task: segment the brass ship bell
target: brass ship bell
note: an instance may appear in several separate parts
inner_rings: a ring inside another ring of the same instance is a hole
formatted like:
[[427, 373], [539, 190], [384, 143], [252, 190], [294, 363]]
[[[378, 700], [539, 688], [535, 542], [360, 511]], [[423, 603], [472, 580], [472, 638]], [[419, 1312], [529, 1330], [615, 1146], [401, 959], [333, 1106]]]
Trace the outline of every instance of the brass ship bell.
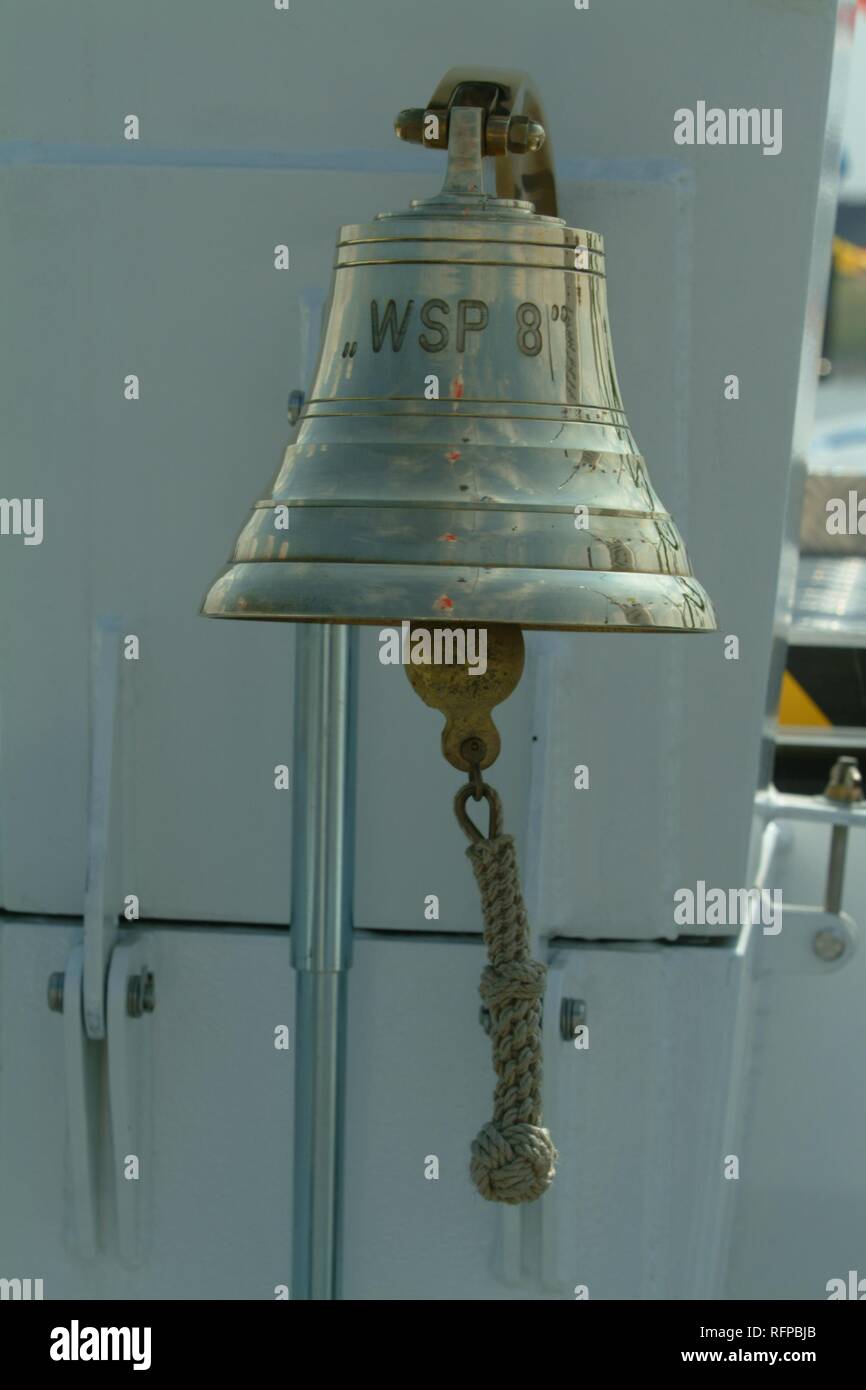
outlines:
[[[446, 73], [427, 108], [401, 112], [395, 127], [400, 138], [447, 150], [446, 180], [439, 195], [339, 231], [326, 321], [313, 385], [269, 497], [256, 502], [227, 567], [206, 596], [203, 613], [215, 617], [389, 625], [484, 627], [489, 641], [487, 671], [474, 677], [463, 667], [410, 665], [407, 673], [424, 700], [447, 715], [442, 751], [471, 780], [458, 797], [457, 813], [476, 847], [484, 838], [465, 814], [466, 798], [492, 794], [479, 775], [496, 757], [500, 744], [488, 711], [510, 693], [523, 667], [522, 628], [690, 634], [715, 630], [713, 606], [693, 574], [680, 533], [656, 494], [628, 426], [617, 381], [607, 312], [605, 254], [601, 235], [568, 227], [558, 215], [550, 146], [540, 102], [525, 75], [473, 69]], [[525, 1188], [486, 1190], [483, 1195], [506, 1201], [528, 1200]], [[483, 157], [495, 160], [496, 196], [485, 191]]]
[[[513, 143], [534, 147], [514, 154], [508, 143], [512, 92], [533, 114], [541, 114], [525, 83], [471, 82], [456, 71], [444, 79], [428, 109], [438, 125], [437, 146], [448, 140], [448, 166], [441, 194], [339, 232], [326, 326], [312, 389], [270, 496], [257, 502], [237, 541], [232, 563], [209, 591], [203, 611], [210, 616], [384, 624], [402, 620], [511, 623], [527, 628], [694, 632], [714, 628], [712, 606], [692, 572], [681, 536], [656, 494], [628, 426], [617, 382], [607, 312], [604, 246], [598, 233], [568, 228], [556, 214], [555, 188], [540, 121], [525, 118]], [[482, 157], [497, 154], [497, 177], [508, 197], [484, 193]], [[396, 128], [406, 138], [423, 137], [423, 112], [403, 112]]]

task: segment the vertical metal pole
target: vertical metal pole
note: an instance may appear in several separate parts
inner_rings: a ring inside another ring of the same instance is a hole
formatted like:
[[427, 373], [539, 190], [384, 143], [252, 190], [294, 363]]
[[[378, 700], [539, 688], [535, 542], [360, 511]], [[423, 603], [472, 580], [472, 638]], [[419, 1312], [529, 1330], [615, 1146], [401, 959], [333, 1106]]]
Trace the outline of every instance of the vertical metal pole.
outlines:
[[[347, 972], [351, 963], [354, 826], [354, 762], [356, 634], [346, 626], [300, 624], [296, 630], [295, 729], [293, 764], [293, 882], [290, 953], [296, 974], [296, 1058], [295, 1067], [292, 1298], [296, 1300], [333, 1300], [339, 1297], [347, 987]], [[315, 292], [301, 296], [302, 379], [308, 390], [318, 344], [323, 295]]]
[[826, 912], [839, 915], [841, 909], [847, 849], [848, 827], [843, 825], [834, 825], [831, 832], [830, 849], [824, 904]]
[[[830, 849], [824, 904], [826, 912], [838, 915], [841, 911], [847, 849], [848, 827], [844, 825], [834, 825], [831, 832]], [[824, 797], [836, 803], [851, 807], [863, 800], [863, 784], [858, 762], [855, 757], [843, 755], [837, 759], [831, 770]]]
[[296, 974], [296, 1058], [294, 1118], [293, 1265], [292, 1299], [329, 1300], [339, 1296], [341, 1198], [347, 993], [347, 972], [351, 962], [354, 814], [354, 632], [342, 625], [304, 625], [297, 632], [293, 828], [293, 905], [291, 931], [292, 961]]

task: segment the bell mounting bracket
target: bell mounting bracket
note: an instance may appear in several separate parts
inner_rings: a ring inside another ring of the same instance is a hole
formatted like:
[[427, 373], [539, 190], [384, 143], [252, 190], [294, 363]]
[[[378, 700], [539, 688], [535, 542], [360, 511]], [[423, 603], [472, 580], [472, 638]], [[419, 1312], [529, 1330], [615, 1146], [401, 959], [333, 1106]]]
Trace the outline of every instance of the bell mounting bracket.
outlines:
[[551, 146], [542, 104], [529, 77], [521, 72], [473, 67], [450, 69], [439, 82], [427, 107], [402, 110], [395, 121], [395, 130], [400, 139], [438, 149], [453, 151], [455, 127], [461, 123], [452, 118], [456, 110], [469, 108], [481, 112], [480, 155], [495, 159], [497, 198], [532, 202], [538, 215], [558, 216]]

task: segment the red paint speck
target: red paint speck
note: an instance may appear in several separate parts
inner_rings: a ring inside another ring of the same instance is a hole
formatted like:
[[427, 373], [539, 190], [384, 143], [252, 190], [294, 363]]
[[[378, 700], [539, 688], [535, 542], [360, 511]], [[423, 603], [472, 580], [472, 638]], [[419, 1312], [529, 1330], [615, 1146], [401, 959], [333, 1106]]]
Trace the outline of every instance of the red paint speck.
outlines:
[[433, 607], [441, 611], [444, 610], [449, 610], [453, 608], [453, 601], [448, 596], [444, 595], [435, 601]]
[[452, 451], [447, 454], [447, 459], [451, 462], [455, 462], [459, 460], [461, 456], [460, 451]]
[[461, 399], [464, 394], [464, 384], [461, 378], [455, 378], [452, 383], [451, 395], [455, 399]]
[[449, 542], [457, 542], [457, 536], [451, 533], [443, 533], [439, 538], [439, 540]]

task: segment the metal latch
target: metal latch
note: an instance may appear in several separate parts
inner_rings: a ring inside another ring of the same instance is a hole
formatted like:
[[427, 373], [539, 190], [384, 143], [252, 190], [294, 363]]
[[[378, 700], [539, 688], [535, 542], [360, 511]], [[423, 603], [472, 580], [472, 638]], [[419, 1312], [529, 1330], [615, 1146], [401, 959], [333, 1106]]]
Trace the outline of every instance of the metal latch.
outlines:
[[97, 1254], [99, 1223], [100, 1114], [107, 1082], [111, 1163], [120, 1259], [133, 1266], [143, 1259], [142, 1196], [150, 1190], [150, 1126], [151, 1028], [140, 1020], [155, 1008], [155, 982], [151, 943], [133, 929], [120, 929], [120, 842], [121, 759], [119, 754], [123, 680], [123, 634], [117, 619], [103, 619], [94, 625], [91, 668], [91, 747], [88, 818], [87, 871], [82, 938], [70, 952], [64, 972], [52, 974], [48, 982], [48, 1007], [62, 1014], [66, 1081], [71, 1243], [80, 1255]]

